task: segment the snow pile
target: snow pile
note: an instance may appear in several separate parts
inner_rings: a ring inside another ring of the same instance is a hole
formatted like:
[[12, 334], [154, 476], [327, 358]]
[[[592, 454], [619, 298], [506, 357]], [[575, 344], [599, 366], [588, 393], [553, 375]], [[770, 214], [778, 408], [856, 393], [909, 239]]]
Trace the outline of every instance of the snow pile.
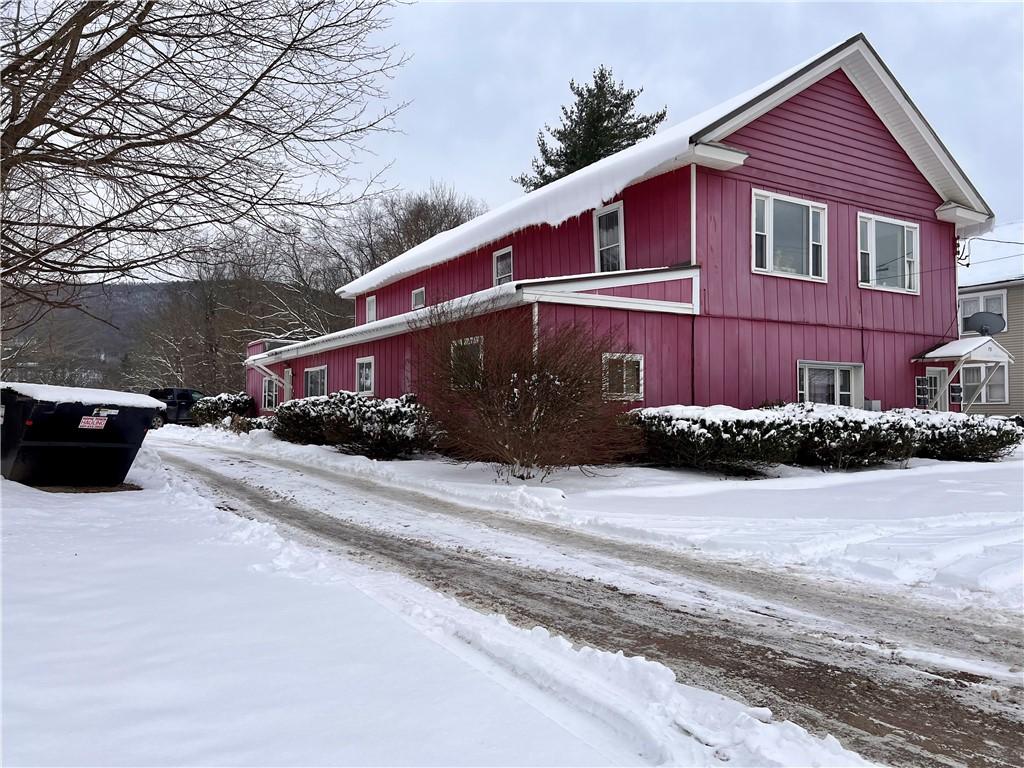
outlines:
[[166, 409], [165, 403], [145, 395], [111, 390], [68, 387], [29, 383], [0, 381], [0, 388], [12, 390], [20, 394], [40, 401], [56, 403], [71, 403], [89, 405], [103, 405], [129, 407]]
[[820, 58], [822, 53], [729, 100], [668, 128], [645, 140], [487, 212], [457, 227], [434, 236], [381, 266], [339, 288], [339, 296], [353, 297], [418, 271], [450, 260], [503, 237], [533, 225], [546, 224], [554, 226], [601, 205], [656, 168], [666, 168], [685, 164], [681, 159], [691, 147], [691, 139], [703, 129]]

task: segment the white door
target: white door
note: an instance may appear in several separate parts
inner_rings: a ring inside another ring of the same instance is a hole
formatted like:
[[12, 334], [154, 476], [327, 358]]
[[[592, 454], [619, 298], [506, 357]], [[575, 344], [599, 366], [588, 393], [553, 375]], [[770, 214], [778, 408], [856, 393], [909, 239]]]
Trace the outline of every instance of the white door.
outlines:
[[934, 409], [941, 411], [949, 411], [948, 382], [948, 370], [943, 367], [930, 367], [926, 369], [926, 375], [928, 382], [928, 391], [929, 403], [934, 402], [938, 394], [938, 399]]

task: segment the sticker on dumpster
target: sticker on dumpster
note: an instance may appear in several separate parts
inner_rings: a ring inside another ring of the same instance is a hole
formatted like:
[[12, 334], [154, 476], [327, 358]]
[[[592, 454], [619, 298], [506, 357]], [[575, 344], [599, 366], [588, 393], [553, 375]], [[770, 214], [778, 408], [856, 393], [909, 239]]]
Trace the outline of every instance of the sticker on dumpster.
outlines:
[[103, 416], [83, 416], [79, 424], [79, 429], [103, 429], [107, 421], [107, 417]]
[[113, 416], [119, 413], [118, 409], [114, 409], [99, 407], [94, 409], [93, 416]]

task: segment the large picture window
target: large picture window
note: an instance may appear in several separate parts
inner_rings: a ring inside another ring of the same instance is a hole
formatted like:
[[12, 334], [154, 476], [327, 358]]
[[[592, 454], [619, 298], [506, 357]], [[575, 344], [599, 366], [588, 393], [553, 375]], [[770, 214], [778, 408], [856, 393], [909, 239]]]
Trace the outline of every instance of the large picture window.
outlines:
[[317, 367], [305, 369], [304, 374], [304, 387], [303, 391], [305, 397], [322, 396], [327, 394], [327, 367], [325, 365]]
[[806, 402], [860, 407], [862, 403], [862, 389], [863, 367], [858, 365], [803, 361], [798, 363], [798, 401]]
[[603, 391], [605, 399], [630, 401], [643, 399], [644, 385], [644, 378], [643, 355], [639, 354], [613, 353], [605, 353], [602, 358], [603, 374]]
[[374, 395], [374, 380], [375, 376], [374, 367], [374, 356], [369, 356], [356, 359], [356, 390], [359, 395]]
[[[966, 365], [961, 368], [961, 381], [963, 388], [963, 399], [965, 403], [984, 404], [1006, 404], [1008, 389], [1008, 370], [1006, 364], [993, 364], [989, 365]], [[996, 369], [988, 383], [982, 388], [984, 382], [994, 367]]]
[[752, 228], [752, 271], [782, 276], [818, 280], [826, 280], [827, 248], [827, 235], [826, 231], [827, 209], [825, 205], [767, 192], [755, 191], [753, 197]]
[[621, 201], [595, 211], [594, 215], [596, 272], [618, 271], [625, 269], [625, 250], [623, 216], [623, 205]]
[[262, 383], [262, 408], [265, 410], [271, 410], [276, 409], [278, 402], [278, 385], [277, 381], [270, 377], [264, 377]]
[[914, 224], [862, 213], [858, 217], [859, 284], [863, 287], [875, 288], [914, 293], [919, 291], [919, 228]]

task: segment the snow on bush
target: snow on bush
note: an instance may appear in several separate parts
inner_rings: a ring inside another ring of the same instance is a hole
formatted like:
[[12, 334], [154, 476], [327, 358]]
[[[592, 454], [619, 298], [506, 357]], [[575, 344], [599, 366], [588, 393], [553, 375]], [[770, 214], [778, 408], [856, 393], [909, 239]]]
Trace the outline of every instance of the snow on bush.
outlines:
[[190, 415], [197, 425], [216, 424], [234, 415], [243, 417], [255, 412], [255, 403], [252, 397], [242, 391], [236, 394], [224, 393], [199, 399], [191, 406]]
[[277, 408], [272, 428], [276, 437], [293, 443], [334, 445], [344, 452], [375, 458], [388, 459], [413, 454], [429, 446], [431, 441], [426, 426], [425, 411], [410, 394], [397, 398], [377, 399], [346, 391], [340, 391], [327, 395], [287, 401]]
[[794, 421], [780, 412], [765, 410], [744, 411], [726, 406], [715, 406], [707, 408], [687, 406], [670, 406], [662, 408], [650, 408], [633, 411], [644, 437], [647, 455], [654, 463], [667, 466], [688, 467], [719, 471], [729, 474], [753, 474], [771, 465], [791, 462], [796, 456], [800, 441], [800, 433]]
[[1024, 429], [1004, 418], [907, 409], [874, 412], [848, 407], [804, 403], [744, 411], [726, 406], [671, 406], [641, 409], [632, 412], [644, 435], [648, 457], [656, 464], [714, 470], [732, 474], [750, 474], [775, 464], [792, 463], [829, 469], [848, 469], [909, 460], [912, 456], [961, 461], [991, 461], [1006, 455], [1024, 439]]
[[915, 455], [926, 458], [961, 461], [995, 461], [1007, 455], [1024, 439], [1024, 429], [1011, 419], [978, 415], [947, 413], [909, 409], [901, 409], [891, 412], [913, 421], [917, 429]]

